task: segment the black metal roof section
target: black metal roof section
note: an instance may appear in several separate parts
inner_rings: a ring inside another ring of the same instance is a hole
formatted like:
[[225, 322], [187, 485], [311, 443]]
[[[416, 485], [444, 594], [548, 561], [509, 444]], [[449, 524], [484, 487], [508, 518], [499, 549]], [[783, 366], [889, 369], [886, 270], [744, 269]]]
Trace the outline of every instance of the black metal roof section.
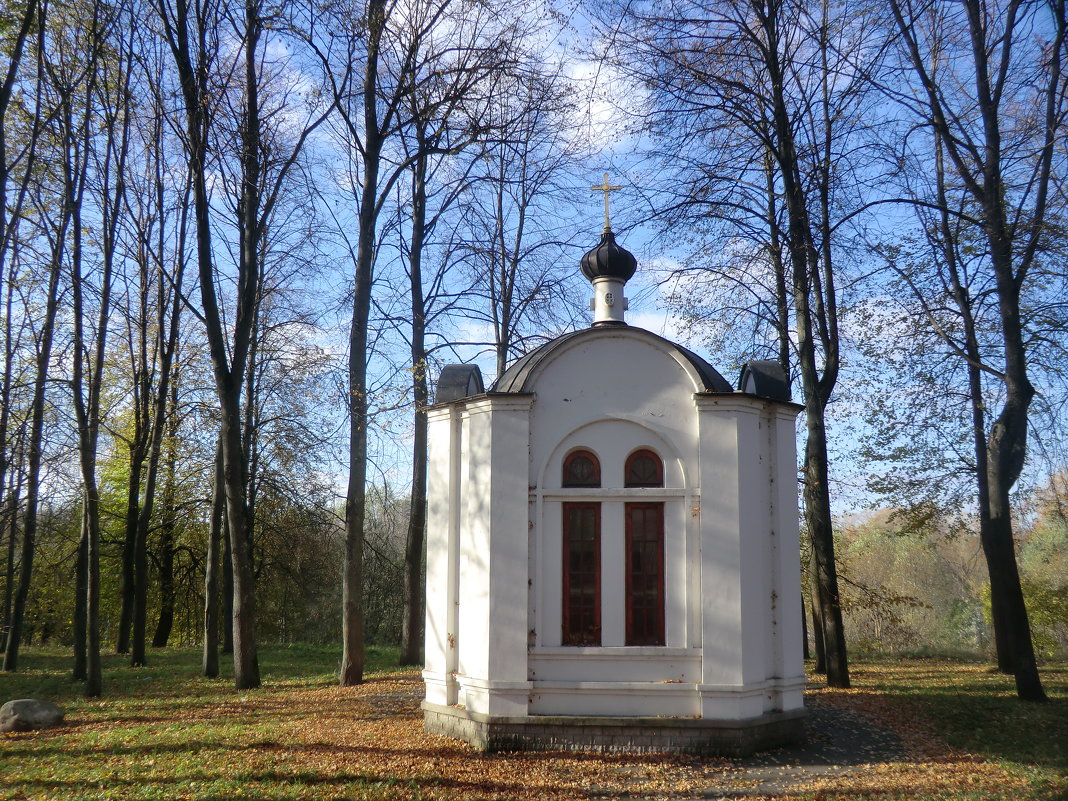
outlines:
[[451, 364], [444, 367], [439, 376], [435, 391], [435, 404], [447, 403], [484, 392], [484, 385], [481, 371], [477, 365], [463, 364]]
[[787, 402], [791, 401], [791, 389], [786, 375], [778, 361], [772, 360], [754, 360], [744, 364], [739, 380], [739, 389], [743, 392], [772, 400]]
[[580, 262], [581, 269], [586, 278], [592, 282], [597, 277], [610, 277], [619, 279], [625, 282], [633, 276], [637, 265], [636, 259], [632, 253], [616, 243], [612, 230], [605, 230], [598, 245], [584, 255]]
[[694, 367], [700, 378], [702, 385], [698, 391], [725, 392], [732, 392], [733, 388], [712, 366], [699, 356], [679, 345], [644, 329], [629, 326], [623, 329], [598, 327], [579, 330], [562, 335], [542, 345], [521, 357], [508, 367], [491, 388], [490, 392], [509, 393], [527, 392], [531, 390], [527, 385], [530, 376], [537, 366], [558, 348], [580, 337], [611, 335], [610, 332], [626, 331], [650, 338], [676, 351]]

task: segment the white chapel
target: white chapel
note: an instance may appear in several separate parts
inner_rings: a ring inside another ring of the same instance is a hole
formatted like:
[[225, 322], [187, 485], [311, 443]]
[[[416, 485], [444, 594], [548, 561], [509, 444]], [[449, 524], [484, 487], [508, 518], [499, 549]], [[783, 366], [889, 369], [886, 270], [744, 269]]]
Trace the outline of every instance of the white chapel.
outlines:
[[559, 336], [519, 359], [486, 391], [477, 366], [453, 364], [442, 371], [430, 417], [424, 719], [427, 731], [459, 737], [484, 750], [555, 749], [742, 754], [803, 739], [803, 688], [795, 435], [796, 412], [784, 374], [776, 362], [750, 362], [743, 370], [737, 391], [700, 356], [649, 331], [626, 325], [624, 285], [637, 268], [634, 256], [617, 244], [607, 222], [600, 242], [580, 263], [594, 290], [592, 327]]

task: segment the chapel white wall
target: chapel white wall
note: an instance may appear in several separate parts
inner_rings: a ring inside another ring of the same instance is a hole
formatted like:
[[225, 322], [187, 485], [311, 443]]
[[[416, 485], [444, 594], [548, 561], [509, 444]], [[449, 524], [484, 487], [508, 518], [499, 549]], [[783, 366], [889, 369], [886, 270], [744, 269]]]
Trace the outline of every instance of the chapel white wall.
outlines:
[[[702, 387], [694, 370], [674, 349], [634, 329], [611, 329], [563, 345], [528, 379], [537, 396], [479, 396], [431, 411], [430, 494], [428, 498], [427, 700], [491, 714], [697, 715], [728, 720], [755, 717], [766, 711], [801, 707], [800, 589], [797, 544], [796, 458], [792, 407], [743, 394], [695, 394]], [[585, 491], [560, 488], [562, 458], [575, 447], [589, 447], [601, 460], [603, 490], [594, 494], [602, 503], [602, 647], [561, 647], [561, 504]], [[624, 647], [622, 514], [624, 498], [642, 494], [665, 503], [666, 647]], [[625, 456], [638, 447], [651, 447], [665, 462], [665, 488], [622, 491]]]

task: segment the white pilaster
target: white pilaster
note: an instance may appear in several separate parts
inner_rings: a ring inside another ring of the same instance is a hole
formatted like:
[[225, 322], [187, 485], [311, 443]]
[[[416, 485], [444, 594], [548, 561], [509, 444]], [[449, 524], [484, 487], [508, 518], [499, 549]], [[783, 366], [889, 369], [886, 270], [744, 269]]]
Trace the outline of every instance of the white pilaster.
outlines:
[[431, 409], [428, 413], [428, 469], [425, 631], [425, 667], [426, 697], [429, 702], [444, 705], [456, 703], [456, 683], [454, 674], [456, 669], [458, 630], [456, 603], [458, 576], [458, 517], [453, 513], [458, 507], [460, 495], [459, 469], [459, 413], [455, 405]]
[[775, 677], [784, 680], [784, 689], [778, 701], [778, 707], [785, 711], [803, 708], [802, 692], [804, 683], [800, 573], [797, 467], [795, 418], [801, 407], [794, 405], [777, 405], [773, 408], [772, 421], [774, 436], [772, 446], [775, 450], [775, 476], [773, 484], [773, 526], [777, 547], [777, 571], [778, 576], [776, 625], [779, 642]]
[[[767, 436], [761, 436], [761, 401], [740, 396], [697, 396], [701, 445], [700, 455], [701, 517], [701, 618], [703, 657], [702, 683], [707, 686], [753, 687], [762, 684], [766, 674], [766, 634], [771, 591], [766, 560], [769, 502], [767, 476]], [[761, 715], [763, 705], [760, 693], [747, 698], [737, 713], [743, 716]]]
[[530, 684], [527, 677], [527, 636], [531, 623], [527, 620], [528, 556], [529, 417], [531, 396], [487, 396], [467, 403], [463, 412], [466, 432], [462, 474], [466, 478], [460, 537], [460, 584], [459, 609], [465, 632], [460, 648], [459, 679], [462, 691], [459, 701], [472, 711], [492, 715], [526, 715]]

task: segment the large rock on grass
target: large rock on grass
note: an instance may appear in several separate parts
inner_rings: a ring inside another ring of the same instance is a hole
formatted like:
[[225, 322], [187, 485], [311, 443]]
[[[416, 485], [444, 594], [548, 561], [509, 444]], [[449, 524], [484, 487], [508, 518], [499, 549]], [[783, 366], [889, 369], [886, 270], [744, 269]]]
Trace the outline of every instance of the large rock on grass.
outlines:
[[6, 702], [0, 709], [0, 732], [19, 732], [49, 727], [59, 724], [63, 719], [64, 711], [50, 702], [33, 699], [19, 699]]

